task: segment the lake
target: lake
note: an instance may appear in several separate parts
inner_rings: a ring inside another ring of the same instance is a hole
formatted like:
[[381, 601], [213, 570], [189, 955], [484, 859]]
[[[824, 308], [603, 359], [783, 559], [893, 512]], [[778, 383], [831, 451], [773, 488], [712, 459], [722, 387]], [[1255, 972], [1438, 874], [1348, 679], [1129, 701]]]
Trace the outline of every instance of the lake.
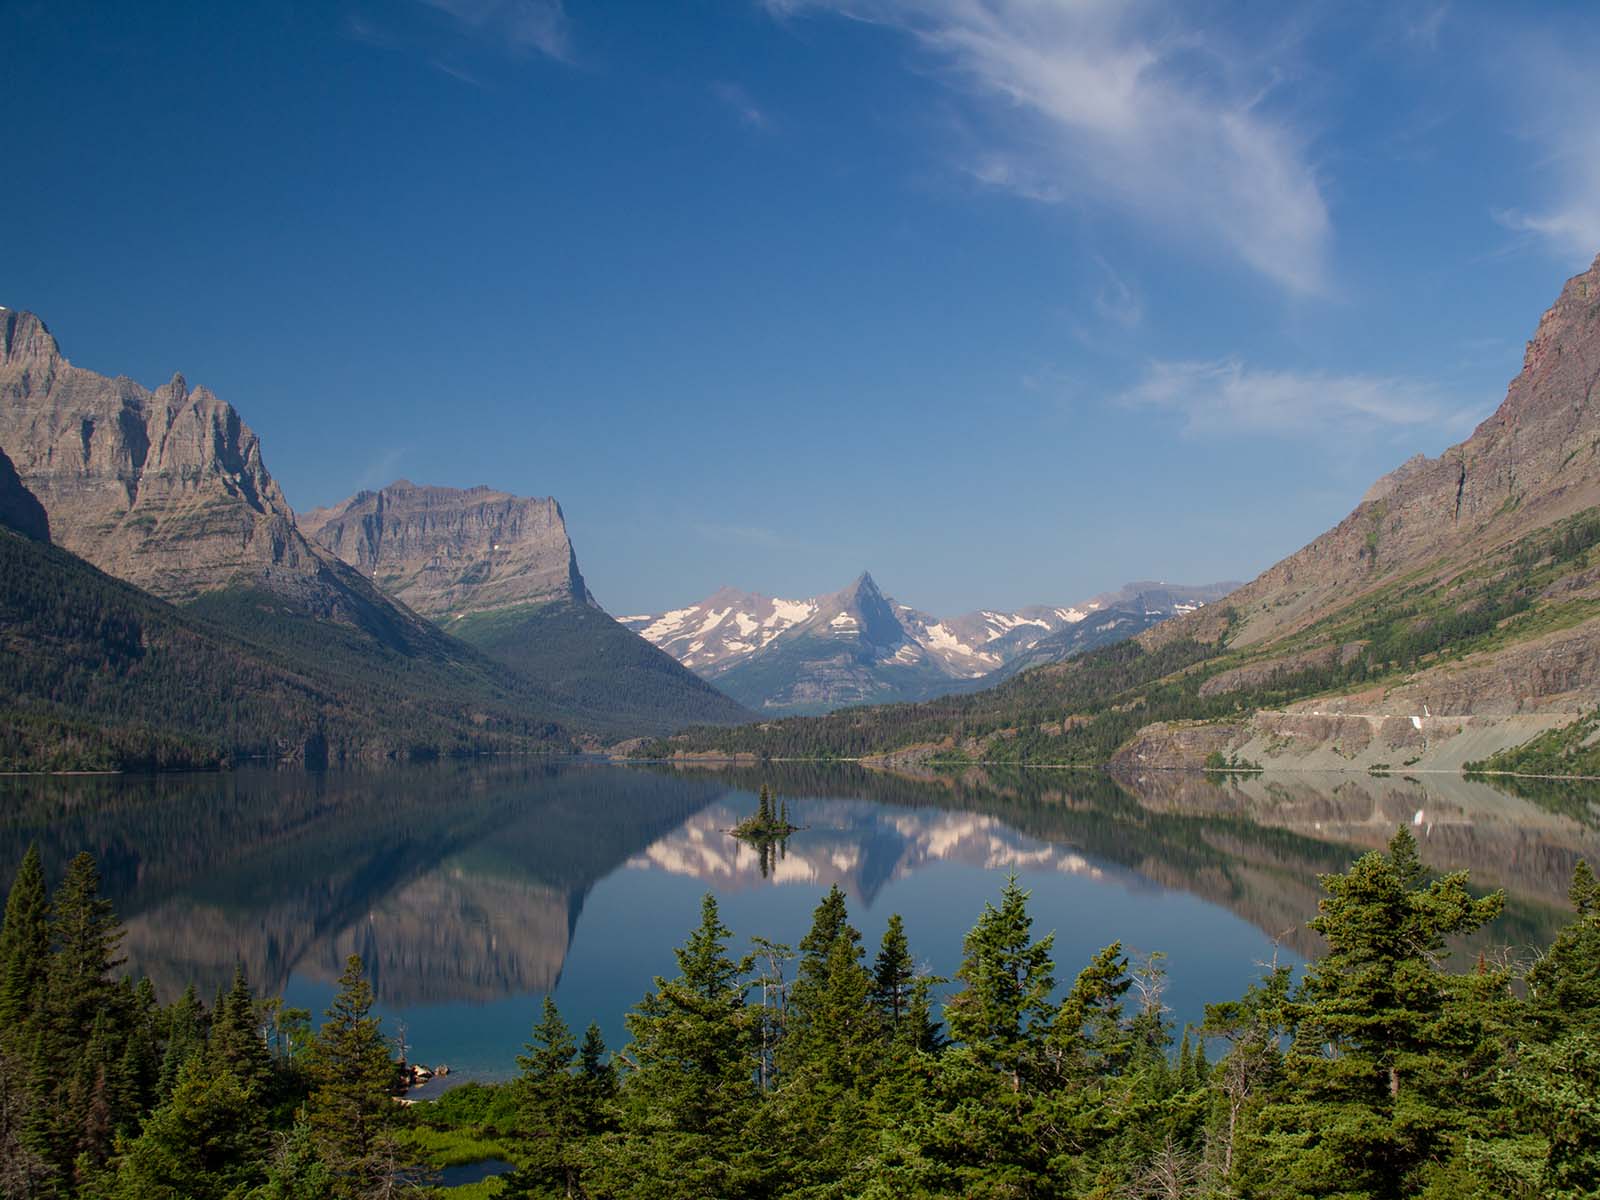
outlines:
[[[53, 884], [73, 853], [90, 850], [127, 928], [128, 970], [150, 976], [165, 1000], [193, 981], [208, 1000], [241, 962], [256, 990], [321, 1014], [348, 953], [366, 960], [388, 1033], [404, 1035], [413, 1062], [450, 1065], [453, 1079], [507, 1077], [547, 992], [576, 1029], [596, 1020], [614, 1049], [626, 1042], [623, 1016], [658, 976], [675, 974], [673, 950], [697, 923], [701, 896], [714, 891], [741, 951], [752, 934], [796, 944], [826, 888], [838, 883], [872, 954], [891, 913], [903, 914], [914, 954], [933, 974], [954, 975], [964, 935], [1012, 871], [1031, 893], [1036, 932], [1054, 931], [1058, 979], [1067, 985], [1096, 949], [1116, 939], [1136, 952], [1165, 951], [1174, 1020], [1199, 1021], [1205, 1003], [1237, 996], [1270, 959], [1297, 964], [1318, 947], [1304, 923], [1316, 912], [1317, 880], [1409, 825], [1433, 869], [1470, 869], [1475, 887], [1507, 889], [1507, 914], [1461, 952], [1546, 943], [1567, 917], [1565, 887], [1580, 856], [1600, 864], [1600, 788], [1519, 785], [1522, 794], [1457, 777], [1275, 776], [1217, 778], [1167, 772], [1120, 780], [1095, 772], [997, 769], [911, 776], [846, 767], [680, 768], [520, 761], [317, 774], [264, 770], [142, 777], [16, 777], [0, 781], [0, 876], [6, 884], [30, 841], [39, 842]], [[724, 831], [752, 812], [764, 783], [801, 827], [771, 863]]]

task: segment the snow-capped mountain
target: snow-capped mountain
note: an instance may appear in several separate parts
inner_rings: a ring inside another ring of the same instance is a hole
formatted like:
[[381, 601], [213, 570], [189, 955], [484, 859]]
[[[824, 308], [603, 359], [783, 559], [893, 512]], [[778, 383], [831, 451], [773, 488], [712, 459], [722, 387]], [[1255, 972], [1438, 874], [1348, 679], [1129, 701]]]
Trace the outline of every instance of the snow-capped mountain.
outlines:
[[984, 610], [946, 618], [935, 617], [885, 596], [867, 573], [839, 592], [803, 600], [786, 600], [724, 587], [699, 604], [659, 614], [624, 617], [620, 621], [747, 706], [767, 712], [818, 712], [851, 704], [920, 699], [980, 685], [1025, 658], [1030, 666], [1130, 637], [1162, 619], [1216, 600], [1236, 586], [1230, 583], [1199, 586], [1135, 583], [1072, 605], [1032, 606], [1012, 611]]

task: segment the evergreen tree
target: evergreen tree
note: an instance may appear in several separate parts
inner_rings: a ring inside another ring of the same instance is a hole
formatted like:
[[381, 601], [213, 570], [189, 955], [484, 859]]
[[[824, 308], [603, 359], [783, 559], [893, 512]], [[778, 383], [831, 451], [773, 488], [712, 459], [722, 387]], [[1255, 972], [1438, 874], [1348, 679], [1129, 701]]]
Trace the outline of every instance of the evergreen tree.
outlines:
[[36, 845], [30, 845], [12, 884], [0, 930], [0, 1041], [11, 1041], [15, 1050], [17, 1037], [25, 1035], [24, 1026], [38, 1005], [49, 970], [50, 947], [49, 906], [41, 859]]
[[1413, 837], [1402, 826], [1385, 853], [1364, 854], [1347, 873], [1322, 878], [1326, 894], [1310, 926], [1326, 938], [1327, 952], [1311, 964], [1292, 1009], [1294, 1035], [1285, 1062], [1284, 1096], [1261, 1113], [1263, 1141], [1255, 1179], [1273, 1179], [1284, 1194], [1392, 1197], [1413, 1194], [1424, 1186], [1429, 1165], [1449, 1158], [1464, 1101], [1462, 1067], [1478, 1044], [1478, 1032], [1455, 1017], [1463, 1011], [1451, 1002], [1451, 983], [1441, 970], [1445, 937], [1472, 932], [1500, 912], [1502, 894], [1473, 899], [1460, 872], [1425, 884]]
[[179, 1199], [218, 1200], [240, 1196], [245, 1189], [265, 1180], [262, 1160], [269, 1144], [265, 1110], [252, 1085], [241, 1079], [224, 1062], [193, 1058], [182, 1068], [170, 1099], [153, 1114], [138, 1137], [128, 1145], [117, 1170], [114, 1196], [131, 1200]]
[[578, 1079], [580, 1084], [584, 1128], [591, 1133], [598, 1133], [609, 1125], [609, 1109], [616, 1096], [617, 1080], [615, 1068], [608, 1058], [606, 1046], [598, 1024], [590, 1022], [579, 1049]]
[[267, 1160], [264, 1183], [249, 1195], [249, 1200], [325, 1200], [333, 1192], [333, 1178], [317, 1154], [314, 1135], [309, 1122], [299, 1113], [289, 1131], [277, 1133]]
[[207, 1025], [206, 1014], [192, 982], [186, 988], [179, 1000], [167, 1010], [161, 1022], [165, 1028], [164, 1046], [157, 1078], [157, 1099], [162, 1102], [171, 1094], [183, 1065], [205, 1046]]
[[796, 1028], [785, 1048], [785, 1072], [774, 1104], [782, 1115], [781, 1146], [777, 1154], [785, 1184], [800, 1194], [856, 1194], [861, 1188], [852, 1175], [872, 1134], [865, 1107], [884, 1066], [883, 1018], [871, 999], [873, 978], [863, 965], [859, 937], [846, 925], [839, 929], [825, 962], [825, 974], [805, 996], [804, 1022]]
[[1586, 861], [1579, 860], [1569, 892], [1576, 919], [1559, 933], [1549, 951], [1527, 972], [1523, 1034], [1499, 1063], [1496, 1097], [1503, 1109], [1494, 1135], [1481, 1141], [1469, 1165], [1510, 1195], [1569, 1197], [1600, 1195], [1600, 1001], [1600, 887]]
[[313, 1086], [306, 1109], [319, 1158], [329, 1167], [333, 1180], [332, 1196], [356, 1198], [392, 1178], [390, 1131], [396, 1107], [391, 1100], [396, 1074], [388, 1045], [381, 1033], [379, 1019], [371, 1015], [373, 997], [359, 956], [351, 955], [339, 980], [339, 990], [310, 1049], [308, 1065]]
[[47, 978], [47, 1006], [52, 1028], [52, 1055], [63, 1068], [86, 1045], [97, 1018], [105, 1015], [115, 990], [110, 974], [126, 960], [115, 956], [124, 932], [110, 902], [99, 895], [99, 873], [90, 854], [81, 853], [73, 859], [51, 905], [52, 935], [55, 946]]
[[114, 1075], [123, 1058], [128, 1016], [119, 1003], [120, 991], [110, 974], [124, 961], [115, 955], [123, 933], [110, 903], [99, 895], [99, 875], [91, 856], [84, 852], [73, 859], [50, 904], [53, 951], [46, 975], [35, 1053], [37, 1114], [29, 1148], [44, 1155], [62, 1177], [98, 1170], [110, 1152], [113, 1131], [134, 1117], [115, 1108], [119, 1092]]
[[501, 1194], [507, 1197], [574, 1197], [582, 1194], [581, 1182], [583, 1141], [590, 1131], [584, 1084], [572, 1071], [578, 1056], [577, 1046], [551, 997], [547, 996], [524, 1053], [516, 1058], [522, 1073], [516, 1082], [520, 1129], [524, 1150], [524, 1164], [504, 1183]]
[[861, 934], [849, 923], [846, 897], [834, 884], [814, 911], [811, 928], [800, 941], [795, 981], [788, 995], [786, 1027], [776, 1058], [781, 1074], [795, 1069], [816, 1050], [818, 1043], [832, 1036], [826, 1014], [831, 1002], [828, 996], [835, 965], [833, 961], [838, 943], [843, 942], [845, 949], [839, 953], [859, 962]]
[[216, 1011], [206, 1048], [207, 1057], [253, 1087], [264, 1097], [269, 1089], [272, 1076], [271, 1059], [262, 1033], [254, 998], [245, 979], [242, 965], [236, 965], [232, 986], [222, 999]]
[[0, 1042], [0, 1196], [8, 1200], [47, 1196], [51, 1173], [45, 1159], [30, 1147], [28, 1137], [29, 1119], [35, 1106], [30, 1067], [23, 1054]]
[[886, 1027], [893, 1032], [908, 1012], [915, 975], [915, 965], [904, 930], [902, 916], [897, 913], [890, 916], [873, 969], [873, 999], [884, 1016]]
[[676, 954], [680, 974], [671, 981], [657, 977], [654, 987], [625, 1019], [633, 1039], [625, 1055], [630, 1066], [619, 1099], [620, 1136], [611, 1140], [603, 1190], [622, 1195], [682, 1196], [735, 1195], [747, 1191], [746, 1131], [759, 1100], [751, 1022], [740, 978], [749, 965], [731, 958], [726, 947], [731, 933], [721, 921], [714, 895], [703, 899], [701, 923]]
[[1013, 1092], [1020, 1089], [1031, 1042], [1049, 1024], [1051, 995], [1055, 985], [1051, 955], [1054, 934], [1032, 941], [1032, 919], [1027, 910], [1028, 895], [1011, 875], [1003, 889], [999, 908], [987, 903], [981, 918], [963, 941], [964, 958], [956, 977], [966, 986], [950, 1000], [945, 1011], [952, 1036], [980, 1062], [1009, 1076]]

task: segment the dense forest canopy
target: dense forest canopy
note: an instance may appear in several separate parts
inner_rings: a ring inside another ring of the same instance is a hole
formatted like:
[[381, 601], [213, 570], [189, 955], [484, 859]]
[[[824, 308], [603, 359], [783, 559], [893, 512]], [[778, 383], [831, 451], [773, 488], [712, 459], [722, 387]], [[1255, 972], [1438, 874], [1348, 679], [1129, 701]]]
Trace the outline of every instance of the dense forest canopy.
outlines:
[[497, 1156], [516, 1167], [509, 1175], [444, 1191], [463, 1196], [726, 1197], [1592, 1197], [1600, 1190], [1600, 886], [1586, 863], [1572, 877], [1573, 921], [1546, 947], [1485, 953], [1453, 971], [1448, 943], [1496, 920], [1502, 896], [1473, 897], [1463, 872], [1428, 878], [1403, 827], [1387, 846], [1326, 877], [1314, 929], [1324, 948], [1300, 976], [1270, 963], [1245, 995], [1212, 1003], [1200, 1028], [1172, 1028], [1161, 954], [1135, 958], [1114, 942], [1083, 964], [1058, 964], [1014, 877], [971, 927], [954, 981], [920, 972], [907, 924], [894, 916], [875, 951], [864, 945], [837, 888], [824, 897], [798, 946], [736, 941], [709, 894], [668, 978], [658, 978], [628, 1016], [629, 1045], [610, 1055], [593, 1026], [580, 1037], [546, 998], [511, 1083], [460, 1087], [433, 1101], [403, 1106], [396, 1051], [374, 1015], [360, 960], [352, 957], [323, 1021], [253, 994], [242, 973], [209, 1004], [192, 989], [173, 999], [118, 974], [120, 929], [89, 855], [78, 856], [52, 892], [33, 849], [18, 871], [0, 928], [0, 1196], [21, 1197], [313, 1199], [396, 1195], [428, 1184], [433, 1167]]

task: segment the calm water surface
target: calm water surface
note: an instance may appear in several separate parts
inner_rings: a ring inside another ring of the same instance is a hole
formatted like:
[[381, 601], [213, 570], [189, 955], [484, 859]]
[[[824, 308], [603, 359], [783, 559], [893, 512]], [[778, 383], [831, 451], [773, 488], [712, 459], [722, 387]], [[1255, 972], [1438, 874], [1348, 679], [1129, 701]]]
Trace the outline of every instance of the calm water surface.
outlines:
[[[701, 895], [714, 891], [741, 950], [753, 934], [795, 944], [829, 884], [842, 887], [871, 952], [891, 913], [903, 914], [915, 954], [934, 974], [955, 973], [963, 936], [1012, 871], [1031, 892], [1036, 931], [1054, 931], [1058, 978], [1067, 983], [1106, 942], [1166, 953], [1175, 1021], [1199, 1021], [1205, 1002], [1235, 997], [1271, 957], [1295, 963], [1318, 947], [1303, 923], [1315, 912], [1318, 877], [1411, 825], [1431, 867], [1470, 869], [1475, 885], [1507, 888], [1508, 914], [1473, 947], [1546, 942], [1565, 919], [1564, 891], [1577, 858], [1600, 861], [1600, 790], [1557, 789], [1521, 795], [1458, 779], [1287, 776], [1220, 782], [1174, 773], [1120, 781], [1088, 772], [980, 772], [912, 779], [850, 768], [690, 771], [591, 764], [514, 764], [319, 774], [264, 771], [138, 778], [11, 779], [0, 783], [0, 875], [6, 882], [29, 842], [38, 840], [53, 878], [79, 849], [95, 853], [126, 926], [129, 970], [150, 975], [165, 999], [193, 980], [208, 997], [243, 963], [252, 985], [321, 1014], [348, 953], [367, 961], [388, 1032], [403, 1032], [414, 1062], [450, 1064], [455, 1079], [509, 1075], [544, 994], [552, 993], [575, 1028], [595, 1019], [614, 1048], [626, 1042], [623, 1015], [660, 974], [675, 974], [673, 950], [697, 922]], [[759, 855], [723, 832], [754, 809], [763, 782], [786, 801], [799, 831], [765, 873]]]

